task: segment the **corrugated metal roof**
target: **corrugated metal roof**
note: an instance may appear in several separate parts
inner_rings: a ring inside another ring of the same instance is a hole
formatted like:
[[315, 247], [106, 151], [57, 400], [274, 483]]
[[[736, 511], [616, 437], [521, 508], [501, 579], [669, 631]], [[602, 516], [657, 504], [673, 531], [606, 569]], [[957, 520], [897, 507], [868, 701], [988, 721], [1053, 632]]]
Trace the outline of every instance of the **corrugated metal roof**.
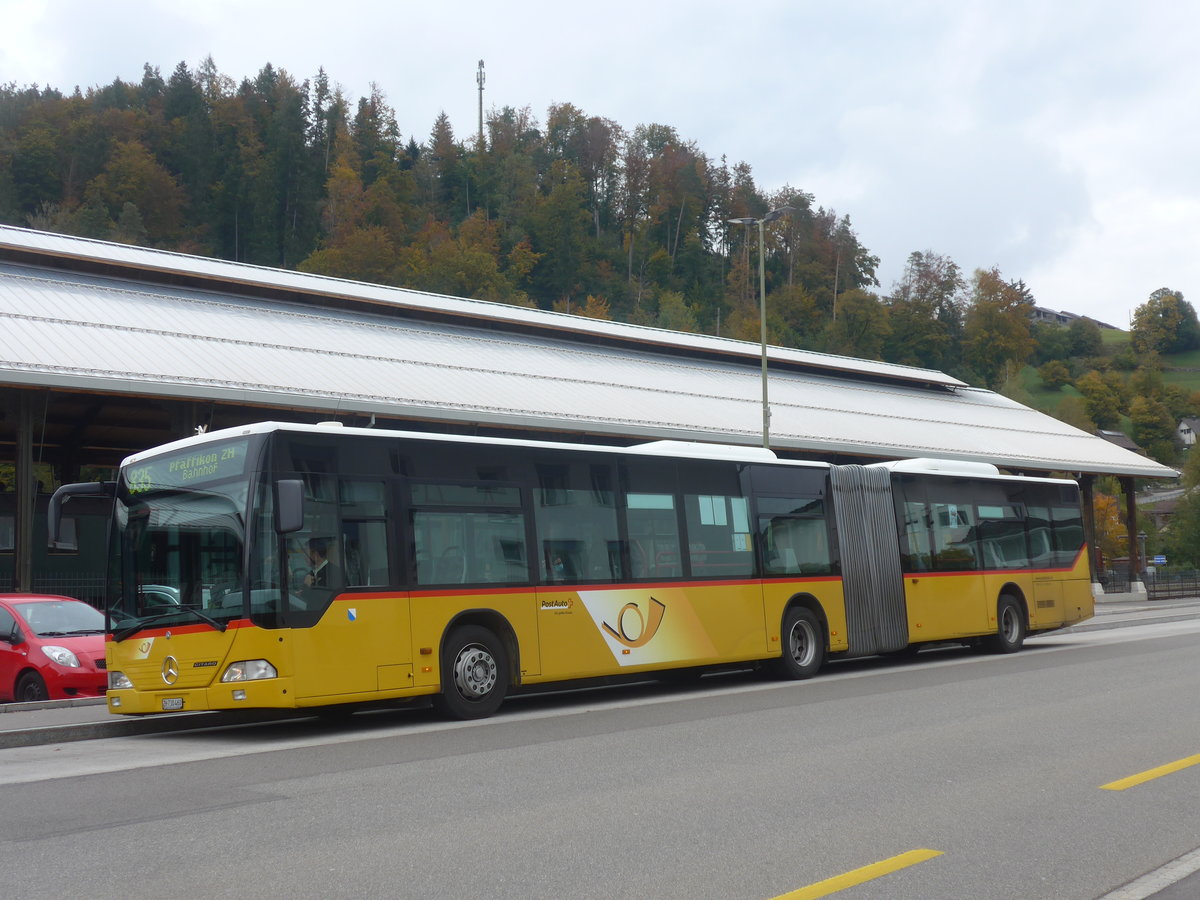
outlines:
[[[482, 322], [437, 323], [397, 317], [386, 310], [356, 311], [239, 296], [235, 293], [172, 287], [9, 263], [0, 265], [0, 380], [10, 383], [140, 395], [213, 399], [240, 403], [585, 432], [641, 440], [659, 438], [755, 445], [760, 440], [762, 415], [760, 368], [732, 359], [698, 359], [671, 354], [667, 339], [638, 346], [586, 343], [571, 335], [549, 336], [488, 329]], [[983, 461], [1009, 468], [1167, 477], [1174, 471], [987, 390], [864, 379], [835, 374], [779, 368], [770, 375], [772, 445], [774, 449], [896, 458], [930, 457]], [[746, 344], [746, 356], [757, 358], [758, 345]], [[499, 316], [513, 308], [486, 303]]]
[[[439, 315], [569, 334], [745, 358], [761, 358], [761, 345], [707, 335], [691, 334], [522, 307], [359, 282], [38, 231], [0, 225], [0, 248], [33, 252], [62, 259], [97, 262], [125, 267], [134, 272], [189, 276], [199, 282], [212, 282], [223, 292], [241, 286], [267, 288], [326, 299], [337, 298], [396, 311], [408, 311], [425, 315]], [[882, 379], [950, 386], [963, 386], [963, 382], [939, 371], [868, 360], [862, 360], [790, 348], [768, 347], [769, 360], [781, 364]]]

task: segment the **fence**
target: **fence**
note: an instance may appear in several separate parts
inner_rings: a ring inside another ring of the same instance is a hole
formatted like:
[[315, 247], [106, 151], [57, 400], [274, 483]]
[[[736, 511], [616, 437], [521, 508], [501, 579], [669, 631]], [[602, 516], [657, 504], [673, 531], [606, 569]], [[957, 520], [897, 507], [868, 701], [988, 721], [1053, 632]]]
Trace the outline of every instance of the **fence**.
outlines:
[[[31, 593], [62, 595], [82, 600], [100, 609], [104, 608], [105, 578], [103, 574], [89, 574], [43, 571], [34, 573]], [[12, 572], [0, 573], [0, 593], [11, 593], [15, 590]]]
[[[1142, 574], [1142, 580], [1149, 600], [1191, 597], [1200, 597], [1200, 571], [1159, 567], [1154, 571], [1148, 570]], [[1129, 575], [1127, 569], [1107, 571], [1102, 578], [1101, 582], [1106, 593], [1124, 593], [1130, 590]]]
[[1200, 597], [1200, 570], [1179, 570], [1158, 568], [1156, 571], [1143, 573], [1143, 578], [1149, 597], [1153, 600], [1188, 597]]

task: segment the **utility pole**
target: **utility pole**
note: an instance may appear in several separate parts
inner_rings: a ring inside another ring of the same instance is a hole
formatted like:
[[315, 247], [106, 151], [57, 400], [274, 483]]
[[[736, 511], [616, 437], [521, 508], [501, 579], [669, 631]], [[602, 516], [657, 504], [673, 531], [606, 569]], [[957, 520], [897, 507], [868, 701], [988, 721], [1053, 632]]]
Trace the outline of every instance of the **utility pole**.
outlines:
[[484, 148], [483, 109], [483, 91], [486, 78], [484, 70], [484, 62], [481, 58], [478, 63], [477, 76], [477, 81], [479, 93], [478, 122], [478, 149], [481, 153]]

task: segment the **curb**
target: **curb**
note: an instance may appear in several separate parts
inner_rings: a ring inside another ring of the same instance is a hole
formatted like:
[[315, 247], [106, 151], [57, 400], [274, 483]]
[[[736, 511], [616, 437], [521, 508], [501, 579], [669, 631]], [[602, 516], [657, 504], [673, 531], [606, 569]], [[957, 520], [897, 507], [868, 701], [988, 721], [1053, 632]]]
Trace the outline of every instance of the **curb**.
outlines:
[[[0, 749], [5, 749], [108, 738], [192, 731], [251, 724], [266, 724], [285, 719], [313, 717], [312, 710], [247, 710], [243, 711], [219, 711], [147, 717], [115, 717], [94, 722], [36, 726], [0, 732]], [[58, 701], [51, 704], [51, 708], [91, 705], [95, 702]], [[42, 704], [13, 704], [28, 709]], [[3, 710], [8, 712], [21, 710]]]
[[1186, 614], [1166, 616], [1158, 616], [1131, 621], [1127, 620], [1117, 621], [1105, 621], [1100, 617], [1096, 617], [1083, 624], [1065, 627], [1048, 633], [1048, 634], [1077, 633], [1099, 630], [1108, 630], [1139, 625], [1167, 623], [1192, 620], [1200, 618], [1200, 610], [1192, 614]]

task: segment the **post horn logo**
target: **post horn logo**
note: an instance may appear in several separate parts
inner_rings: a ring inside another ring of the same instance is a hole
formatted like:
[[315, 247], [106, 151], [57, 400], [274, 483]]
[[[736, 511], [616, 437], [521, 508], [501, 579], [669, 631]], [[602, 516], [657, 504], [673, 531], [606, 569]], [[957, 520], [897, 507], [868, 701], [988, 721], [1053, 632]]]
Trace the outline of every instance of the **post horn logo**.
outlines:
[[[629, 648], [639, 648], [648, 643], [655, 635], [660, 626], [666, 611], [666, 606], [655, 598], [649, 597], [650, 606], [647, 619], [636, 602], [629, 602], [618, 612], [615, 628], [606, 622], [602, 623], [602, 628], [618, 642]], [[634, 616], [638, 623], [636, 627], [631, 627]]]

